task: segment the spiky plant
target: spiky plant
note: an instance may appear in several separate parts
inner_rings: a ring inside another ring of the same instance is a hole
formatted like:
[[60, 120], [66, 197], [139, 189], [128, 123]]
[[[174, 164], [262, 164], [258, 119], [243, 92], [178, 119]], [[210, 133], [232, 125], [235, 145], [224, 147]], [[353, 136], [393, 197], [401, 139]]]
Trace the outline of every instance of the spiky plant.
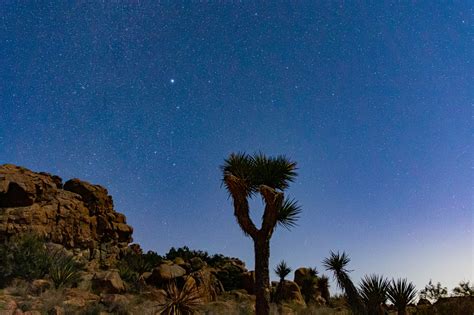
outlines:
[[280, 283], [283, 282], [286, 277], [292, 270], [286, 263], [283, 259], [277, 266], [274, 271], [276, 273], [280, 280]]
[[407, 314], [406, 308], [409, 304], [414, 302], [416, 298], [417, 292], [413, 283], [407, 281], [407, 279], [398, 279], [396, 282], [393, 278], [388, 288], [387, 292], [388, 294], [388, 298], [393, 305], [397, 308], [398, 315], [403, 315]]
[[54, 284], [55, 288], [66, 287], [78, 282], [81, 280], [80, 272], [83, 266], [77, 262], [74, 257], [67, 254], [61, 250], [57, 250], [52, 254], [51, 258], [51, 262], [48, 274], [50, 278]]
[[159, 314], [168, 315], [189, 315], [196, 314], [198, 308], [202, 303], [202, 301], [198, 290], [194, 282], [191, 277], [188, 277], [185, 282], [182, 288], [178, 288], [176, 282], [171, 282], [166, 288], [165, 303], [160, 306]]
[[387, 292], [389, 285], [389, 281], [383, 277], [374, 274], [372, 275], [367, 275], [362, 279], [359, 290], [361, 298], [365, 305], [367, 311], [369, 315], [383, 315], [384, 312], [383, 307], [387, 300]]
[[[285, 156], [269, 157], [262, 154], [249, 155], [245, 153], [237, 153], [229, 156], [221, 167], [223, 175], [223, 183], [233, 200], [234, 214], [244, 234], [251, 237], [254, 243], [255, 263], [255, 277], [256, 311], [257, 315], [268, 315], [270, 310], [270, 291], [269, 270], [270, 240], [277, 224], [288, 229], [295, 226], [301, 210], [295, 200], [285, 199], [283, 192], [296, 177], [296, 163], [289, 160]], [[259, 194], [262, 198], [265, 206], [260, 229], [256, 227], [249, 214], [249, 200]]]
[[283, 284], [285, 278], [292, 270], [286, 263], [283, 259], [276, 267], [274, 271], [279, 278], [280, 279], [276, 292], [275, 300], [278, 302], [281, 300], [281, 296]]
[[322, 276], [318, 278], [317, 284], [318, 288], [321, 293], [321, 297], [323, 297], [326, 301], [326, 303], [329, 303], [330, 298], [329, 285], [329, 279], [327, 276], [323, 275]]
[[340, 252], [335, 253], [331, 251], [329, 257], [323, 260], [323, 264], [327, 270], [332, 271], [338, 285], [345, 292], [348, 304], [354, 314], [359, 315], [365, 314], [365, 308], [362, 301], [357, 289], [350, 278], [349, 274], [350, 270], [346, 269], [346, 267], [350, 261], [349, 256], [345, 252], [339, 253]]

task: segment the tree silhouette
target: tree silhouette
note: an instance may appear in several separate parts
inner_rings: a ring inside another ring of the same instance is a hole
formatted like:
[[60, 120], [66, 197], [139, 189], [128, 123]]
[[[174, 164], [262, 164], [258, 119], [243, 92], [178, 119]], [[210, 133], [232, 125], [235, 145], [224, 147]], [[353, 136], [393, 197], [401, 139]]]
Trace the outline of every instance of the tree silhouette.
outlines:
[[341, 255], [339, 252], [335, 253], [331, 251], [330, 256], [323, 261], [323, 265], [325, 266], [326, 270], [332, 271], [339, 287], [344, 290], [346, 295], [349, 306], [355, 315], [361, 315], [366, 313], [365, 308], [357, 289], [350, 278], [349, 273], [350, 272], [346, 267], [350, 260], [347, 254], [344, 251]]
[[[255, 270], [256, 314], [261, 315], [269, 315], [270, 293], [269, 270], [270, 240], [277, 224], [289, 229], [295, 225], [301, 210], [295, 200], [285, 199], [283, 192], [296, 177], [296, 163], [289, 160], [285, 156], [268, 157], [260, 153], [252, 156], [245, 153], [237, 153], [229, 156], [221, 167], [223, 175], [223, 183], [233, 200], [234, 214], [238, 223], [245, 235], [250, 236], [254, 242]], [[260, 194], [265, 204], [261, 227], [259, 230], [250, 217], [249, 210], [249, 199]]]

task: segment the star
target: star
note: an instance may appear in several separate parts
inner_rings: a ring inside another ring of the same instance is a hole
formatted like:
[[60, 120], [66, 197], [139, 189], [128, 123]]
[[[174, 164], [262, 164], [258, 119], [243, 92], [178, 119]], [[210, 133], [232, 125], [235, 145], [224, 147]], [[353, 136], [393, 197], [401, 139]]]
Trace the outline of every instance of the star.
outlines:
[[170, 83], [173, 84], [175, 83], [175, 80], [174, 79], [170, 79]]

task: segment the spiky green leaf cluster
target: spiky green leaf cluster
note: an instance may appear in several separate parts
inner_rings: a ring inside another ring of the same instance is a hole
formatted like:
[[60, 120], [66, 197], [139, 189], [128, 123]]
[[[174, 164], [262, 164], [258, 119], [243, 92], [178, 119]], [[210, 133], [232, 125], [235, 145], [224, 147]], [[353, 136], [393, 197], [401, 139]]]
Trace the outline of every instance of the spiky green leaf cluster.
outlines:
[[191, 278], [189, 277], [185, 282], [182, 288], [179, 288], [175, 282], [171, 282], [166, 289], [165, 303], [162, 304], [159, 311], [159, 314], [170, 315], [191, 315], [196, 313], [198, 308], [202, 303], [199, 292]]
[[282, 191], [289, 187], [289, 183], [293, 182], [296, 176], [296, 163], [289, 160], [284, 156], [268, 157], [261, 153], [251, 155], [244, 153], [232, 153], [224, 162], [221, 168], [223, 173], [223, 182], [229, 190], [225, 177], [231, 175], [238, 178], [243, 190], [250, 196], [258, 192], [260, 185], [265, 185], [275, 189]]
[[49, 270], [48, 274], [50, 278], [54, 284], [55, 288], [58, 288], [70, 286], [80, 281], [81, 277], [80, 272], [83, 266], [75, 260], [73, 256], [66, 254], [63, 250], [58, 250], [53, 253]]
[[[221, 167], [223, 174], [223, 183], [229, 192], [237, 187], [246, 197], [252, 197], [258, 192], [261, 185], [265, 185], [274, 189], [282, 191], [286, 189], [296, 176], [296, 163], [289, 160], [285, 156], [268, 157], [261, 153], [251, 155], [244, 153], [233, 153], [226, 159]], [[296, 225], [302, 210], [294, 199], [285, 198], [278, 212], [278, 216], [277, 221], [279, 225], [289, 230]], [[234, 180], [225, 180], [232, 176]]]
[[301, 207], [298, 205], [296, 200], [286, 198], [283, 203], [280, 209], [279, 209], [277, 221], [279, 225], [289, 230], [293, 227], [295, 227], [302, 211]]
[[394, 304], [397, 309], [403, 312], [409, 304], [414, 302], [416, 298], [417, 292], [413, 283], [407, 281], [407, 279], [400, 279], [396, 280], [392, 279], [388, 288], [387, 292], [389, 301]]
[[362, 279], [359, 290], [361, 298], [370, 314], [377, 314], [380, 306], [386, 303], [387, 297], [387, 292], [389, 285], [389, 281], [383, 277], [378, 275], [373, 274], [371, 275], [367, 275]]
[[274, 271], [280, 279], [280, 281], [284, 281], [285, 278], [292, 270], [286, 263], [283, 259], [276, 267]]

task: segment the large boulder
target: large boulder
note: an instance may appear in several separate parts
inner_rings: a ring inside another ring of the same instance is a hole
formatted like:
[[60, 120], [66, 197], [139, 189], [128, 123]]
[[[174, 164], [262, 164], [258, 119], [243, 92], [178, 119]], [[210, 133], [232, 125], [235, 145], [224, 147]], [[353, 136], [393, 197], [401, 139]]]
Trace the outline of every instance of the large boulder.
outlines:
[[280, 302], [284, 302], [282, 301], [303, 305], [305, 305], [305, 301], [302, 295], [299, 287], [295, 282], [286, 280], [281, 283], [278, 283], [276, 289], [276, 300]]
[[153, 269], [150, 275], [146, 278], [146, 282], [153, 285], [158, 286], [177, 278], [182, 277], [186, 274], [186, 270], [178, 265], [172, 264], [173, 265], [167, 264], [161, 264], [161, 265]]
[[37, 173], [24, 168], [13, 165], [0, 165], [0, 241], [8, 240], [11, 236], [28, 232], [36, 234], [42, 237], [47, 241], [58, 244], [89, 261], [99, 261], [105, 265], [112, 265], [120, 254], [131, 242], [133, 229], [126, 224], [126, 219], [124, 215], [114, 210], [112, 198], [105, 188], [76, 179], [69, 180], [63, 185], [60, 177], [44, 173]]
[[92, 279], [92, 290], [100, 293], [117, 294], [125, 292], [125, 285], [120, 276], [117, 270], [110, 270], [108, 271], [103, 271], [95, 273]]
[[296, 269], [294, 273], [294, 281], [298, 286], [302, 287], [304, 279], [309, 276], [310, 276], [311, 272], [311, 270], [310, 268], [302, 267], [297, 269]]
[[196, 286], [199, 292], [201, 297], [204, 302], [209, 302], [217, 300], [217, 296], [224, 292], [224, 288], [222, 284], [215, 275], [215, 270], [209, 267], [205, 267], [201, 269], [190, 274], [191, 277], [195, 280]]

